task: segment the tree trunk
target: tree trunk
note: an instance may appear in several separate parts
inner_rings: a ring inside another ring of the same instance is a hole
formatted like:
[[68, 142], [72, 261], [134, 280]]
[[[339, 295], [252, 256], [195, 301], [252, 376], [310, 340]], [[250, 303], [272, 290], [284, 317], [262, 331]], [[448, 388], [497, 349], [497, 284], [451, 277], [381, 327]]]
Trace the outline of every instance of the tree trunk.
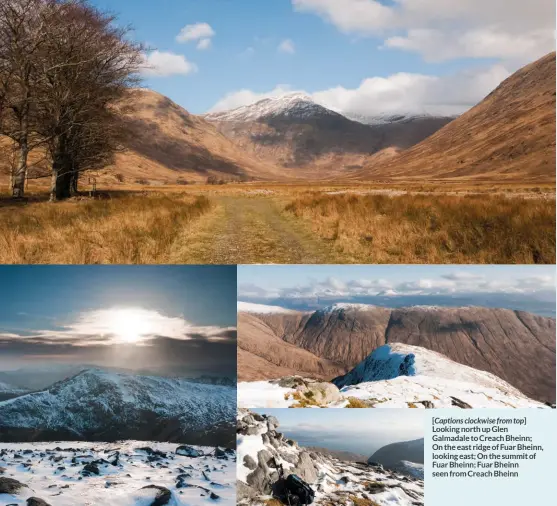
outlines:
[[72, 168], [71, 161], [66, 151], [66, 139], [62, 135], [57, 141], [55, 153], [53, 157], [50, 197], [50, 202], [62, 200], [69, 198], [71, 193], [70, 189], [71, 185]]
[[25, 184], [27, 173], [27, 161], [29, 152], [27, 137], [21, 140], [19, 147], [19, 156], [18, 163], [12, 178], [12, 198], [24, 198]]
[[74, 165], [76, 164], [72, 164], [71, 172], [70, 189], [70, 195], [73, 196], [79, 195], [78, 194], [79, 168]]

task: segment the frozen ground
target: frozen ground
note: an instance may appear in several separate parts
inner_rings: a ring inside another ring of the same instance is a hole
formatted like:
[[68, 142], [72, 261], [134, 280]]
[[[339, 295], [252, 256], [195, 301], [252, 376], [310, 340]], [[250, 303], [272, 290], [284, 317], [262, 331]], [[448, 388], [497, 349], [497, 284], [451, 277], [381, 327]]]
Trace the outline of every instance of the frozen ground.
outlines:
[[[17, 494], [0, 494], [0, 505], [25, 505], [28, 497], [37, 497], [54, 506], [146, 506], [167, 504], [171, 506], [194, 506], [212, 504], [235, 506], [236, 454], [230, 450], [217, 450], [213, 447], [189, 447], [200, 452], [200, 457], [189, 457], [175, 452], [179, 445], [153, 442], [124, 441], [115, 443], [95, 443], [73, 442], [0, 444], [0, 485], [3, 479], [14, 479], [24, 485]], [[154, 502], [157, 495], [170, 495], [168, 502]]]

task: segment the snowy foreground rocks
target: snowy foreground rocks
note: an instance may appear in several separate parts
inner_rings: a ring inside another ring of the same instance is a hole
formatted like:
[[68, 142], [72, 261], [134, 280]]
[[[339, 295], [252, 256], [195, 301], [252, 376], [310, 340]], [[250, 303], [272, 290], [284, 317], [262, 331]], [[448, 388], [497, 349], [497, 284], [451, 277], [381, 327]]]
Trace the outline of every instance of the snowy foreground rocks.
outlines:
[[56, 443], [22, 443], [0, 444], [0, 505], [53, 506], [75, 506], [98, 505], [125, 506], [189, 506], [215, 504], [232, 506], [236, 504], [235, 478], [236, 452], [228, 449], [135, 441], [124, 441], [115, 443], [60, 442]]
[[239, 505], [262, 506], [273, 496], [273, 486], [279, 478], [278, 466], [282, 465], [286, 474], [296, 474], [310, 484], [316, 493], [315, 505], [353, 506], [363, 504], [364, 500], [373, 501], [379, 506], [419, 506], [424, 504], [424, 485], [422, 480], [384, 469], [382, 466], [345, 462], [299, 447], [296, 442], [285, 437], [279, 430], [278, 420], [272, 416], [260, 415], [241, 408], [238, 414], [238, 442], [237, 493]]
[[305, 408], [309, 407], [358, 408], [457, 408], [465, 409], [478, 408], [544, 408], [549, 406], [529, 398], [507, 382], [493, 374], [460, 364], [439, 353], [420, 347], [397, 343], [393, 343], [378, 348], [346, 375], [336, 378], [330, 383], [293, 376], [275, 380], [238, 383], [238, 405], [245, 408], [278, 407]]

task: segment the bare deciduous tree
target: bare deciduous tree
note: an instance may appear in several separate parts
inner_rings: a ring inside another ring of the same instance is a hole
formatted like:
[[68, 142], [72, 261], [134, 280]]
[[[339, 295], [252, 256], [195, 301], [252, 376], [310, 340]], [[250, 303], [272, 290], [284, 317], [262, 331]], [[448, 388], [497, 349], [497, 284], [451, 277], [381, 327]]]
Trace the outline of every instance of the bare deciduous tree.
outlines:
[[42, 0], [1, 0], [0, 5], [0, 133], [12, 139], [18, 152], [17, 160], [12, 171], [12, 193], [14, 197], [23, 197], [29, 152], [33, 147], [32, 137], [34, 132], [33, 115], [37, 104], [36, 83], [42, 46], [44, 42], [48, 17], [44, 15], [49, 9], [51, 2]]
[[127, 37], [129, 30], [115, 26], [113, 17], [90, 6], [87, 2], [67, 0], [59, 3], [59, 12], [54, 22], [49, 27], [44, 52], [41, 88], [41, 111], [39, 123], [42, 136], [49, 139], [48, 144], [52, 162], [51, 201], [67, 198], [76, 189], [78, 175], [81, 171], [99, 167], [101, 161], [108, 161], [118, 146], [114, 124], [119, 121], [113, 107], [125, 97], [128, 90], [139, 83], [138, 73], [144, 61], [142, 45], [131, 42]]

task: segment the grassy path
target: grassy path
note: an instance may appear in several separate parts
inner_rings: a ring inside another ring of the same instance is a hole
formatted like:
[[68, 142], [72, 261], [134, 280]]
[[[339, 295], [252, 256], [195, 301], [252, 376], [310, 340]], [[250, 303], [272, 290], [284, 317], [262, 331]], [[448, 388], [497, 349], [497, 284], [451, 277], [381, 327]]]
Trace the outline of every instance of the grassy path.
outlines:
[[281, 212], [280, 204], [272, 199], [261, 197], [229, 196], [220, 196], [213, 199], [215, 206], [212, 211], [204, 215], [184, 231], [183, 236], [177, 240], [171, 255], [171, 263], [230, 264], [267, 263], [288, 264], [334, 263], [337, 261], [332, 250], [326, 242], [314, 236], [301, 220], [290, 218]]

